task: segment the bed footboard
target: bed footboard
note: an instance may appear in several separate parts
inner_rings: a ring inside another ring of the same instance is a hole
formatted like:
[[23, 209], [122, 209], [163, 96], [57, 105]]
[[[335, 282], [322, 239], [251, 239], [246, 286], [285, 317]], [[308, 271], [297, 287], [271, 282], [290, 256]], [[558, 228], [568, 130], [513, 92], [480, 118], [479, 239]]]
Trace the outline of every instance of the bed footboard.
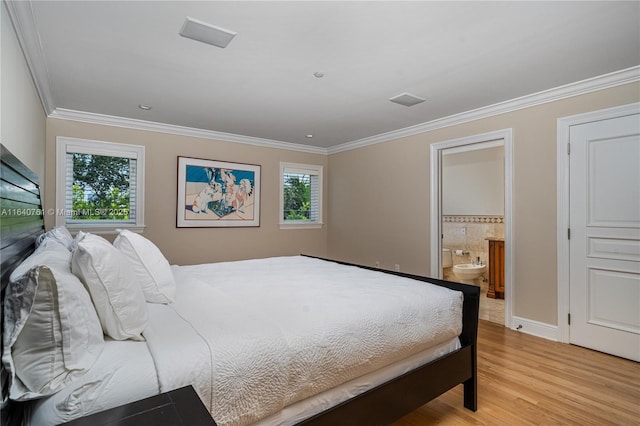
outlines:
[[339, 261], [304, 255], [345, 265], [353, 266], [422, 281], [449, 288], [463, 293], [463, 328], [460, 337], [462, 348], [414, 370], [380, 385], [364, 393], [300, 423], [302, 425], [378, 425], [389, 424], [460, 384], [463, 384], [463, 406], [472, 411], [477, 411], [477, 340], [480, 288], [476, 286], [391, 271]]

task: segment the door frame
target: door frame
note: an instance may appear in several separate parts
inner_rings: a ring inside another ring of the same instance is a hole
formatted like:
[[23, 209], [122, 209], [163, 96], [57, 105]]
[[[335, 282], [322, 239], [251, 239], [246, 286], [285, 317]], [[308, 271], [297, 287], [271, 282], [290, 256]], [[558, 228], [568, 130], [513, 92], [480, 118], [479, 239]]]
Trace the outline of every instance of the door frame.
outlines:
[[504, 205], [505, 269], [505, 327], [511, 328], [512, 321], [513, 279], [513, 211], [512, 205], [513, 171], [513, 153], [512, 128], [495, 131], [431, 144], [430, 149], [431, 193], [430, 202], [430, 233], [431, 237], [430, 246], [430, 263], [431, 267], [430, 276], [442, 278], [441, 256], [442, 248], [442, 194], [441, 167], [443, 150], [458, 147], [470, 147], [475, 144], [487, 144], [487, 148], [491, 146], [496, 146], [495, 142], [499, 140], [504, 149]]
[[640, 102], [589, 112], [557, 119], [557, 279], [558, 297], [558, 340], [564, 343], [570, 343], [570, 328], [568, 322], [568, 318], [570, 306], [570, 249], [568, 236], [570, 212], [569, 200], [570, 188], [569, 152], [570, 132], [571, 127], [592, 122], [611, 119], [640, 113]]

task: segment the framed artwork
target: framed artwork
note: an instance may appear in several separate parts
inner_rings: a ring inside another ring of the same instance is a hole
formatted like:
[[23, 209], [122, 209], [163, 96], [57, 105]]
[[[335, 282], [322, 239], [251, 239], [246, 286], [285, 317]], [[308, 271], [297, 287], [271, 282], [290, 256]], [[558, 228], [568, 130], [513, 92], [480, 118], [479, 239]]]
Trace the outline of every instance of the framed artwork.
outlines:
[[260, 225], [260, 165], [253, 165], [184, 157], [178, 157], [177, 227], [254, 227]]

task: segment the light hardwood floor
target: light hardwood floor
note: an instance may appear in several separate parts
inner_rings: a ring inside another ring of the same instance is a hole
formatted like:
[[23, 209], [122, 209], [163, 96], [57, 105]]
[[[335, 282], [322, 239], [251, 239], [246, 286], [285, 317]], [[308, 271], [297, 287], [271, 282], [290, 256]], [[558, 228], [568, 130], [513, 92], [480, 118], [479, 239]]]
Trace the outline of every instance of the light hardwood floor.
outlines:
[[478, 359], [478, 411], [474, 413], [463, 407], [461, 385], [399, 420], [392, 426], [460, 425], [640, 425], [640, 364], [576, 346], [555, 342], [510, 330], [500, 325], [481, 320], [479, 330]]

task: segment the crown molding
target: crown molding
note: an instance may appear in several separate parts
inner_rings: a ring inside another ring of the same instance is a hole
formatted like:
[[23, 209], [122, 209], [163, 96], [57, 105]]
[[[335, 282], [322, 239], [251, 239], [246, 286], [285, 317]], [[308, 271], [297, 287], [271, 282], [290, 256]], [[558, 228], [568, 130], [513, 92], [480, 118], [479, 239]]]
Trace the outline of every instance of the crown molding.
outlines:
[[48, 71], [44, 57], [40, 36], [35, 25], [33, 14], [30, 1], [3, 1], [7, 8], [8, 14], [15, 30], [16, 35], [34, 82], [35, 87], [41, 101], [45, 114], [50, 114], [55, 108], [53, 98], [50, 89], [51, 86], [48, 79]]
[[390, 132], [326, 148], [220, 132], [127, 118], [58, 108], [48, 115], [54, 118], [143, 130], [231, 142], [310, 153], [328, 155], [360, 148], [464, 123], [531, 107], [629, 83], [640, 81], [640, 66], [634, 67], [577, 82], [499, 103]]
[[413, 126], [338, 145], [328, 148], [328, 155], [364, 147], [439, 129], [493, 116], [507, 113], [600, 90], [634, 82], [640, 81], [640, 66], [637, 66], [573, 83], [480, 108], [423, 123]]
[[88, 123], [163, 133], [227, 142], [246, 144], [263, 147], [317, 154], [327, 155], [327, 149], [318, 147], [247, 136], [188, 127], [154, 122], [108, 115], [57, 108], [49, 115], [49, 118], [83, 122]]
[[499, 103], [423, 123], [413, 126], [326, 148], [220, 132], [127, 118], [58, 108], [53, 110], [48, 117], [53, 118], [165, 133], [258, 146], [325, 155], [329, 155], [390, 141], [493, 116], [507, 113], [629, 83], [640, 81], [640, 66], [614, 72]]

